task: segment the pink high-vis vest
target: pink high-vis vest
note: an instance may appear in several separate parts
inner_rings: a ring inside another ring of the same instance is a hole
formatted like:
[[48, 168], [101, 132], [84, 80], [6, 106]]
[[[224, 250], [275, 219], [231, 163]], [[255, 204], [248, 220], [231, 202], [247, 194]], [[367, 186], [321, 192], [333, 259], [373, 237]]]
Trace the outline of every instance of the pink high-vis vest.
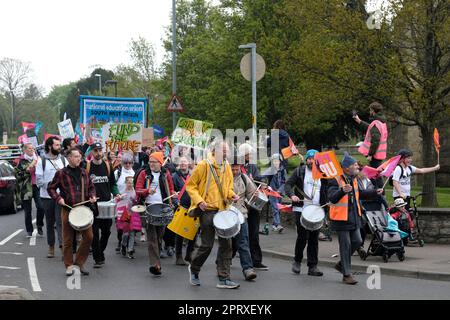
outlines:
[[382, 160], [386, 159], [387, 155], [387, 146], [388, 132], [387, 125], [378, 120], [374, 120], [369, 126], [367, 130], [365, 138], [363, 144], [358, 148], [358, 152], [365, 156], [368, 156], [369, 150], [371, 146], [371, 136], [370, 132], [373, 127], [376, 126], [378, 130], [379, 130], [381, 134], [380, 141], [378, 148], [372, 157], [378, 160]]

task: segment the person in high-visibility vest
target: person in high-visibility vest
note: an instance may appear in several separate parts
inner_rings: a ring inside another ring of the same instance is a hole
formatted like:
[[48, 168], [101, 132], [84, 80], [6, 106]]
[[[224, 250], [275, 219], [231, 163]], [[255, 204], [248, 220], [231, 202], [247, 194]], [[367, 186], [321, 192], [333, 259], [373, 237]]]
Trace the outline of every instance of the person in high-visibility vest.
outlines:
[[343, 274], [343, 283], [353, 285], [358, 282], [353, 278], [351, 271], [351, 256], [360, 246], [362, 242], [360, 230], [362, 223], [362, 207], [359, 200], [366, 200], [376, 198], [377, 194], [382, 194], [382, 189], [362, 191], [359, 190], [356, 177], [359, 172], [357, 161], [346, 152], [341, 163], [344, 173], [343, 175], [331, 180], [328, 185], [328, 199], [330, 203], [330, 212], [331, 228], [338, 233], [340, 261], [334, 267]]
[[[382, 161], [386, 159], [387, 153], [387, 147], [388, 131], [385, 118], [382, 114], [383, 106], [379, 102], [374, 102], [369, 105], [370, 115], [370, 124], [361, 120], [357, 114], [354, 114], [353, 118], [366, 132], [363, 144], [358, 148], [358, 152], [365, 156], [369, 162], [369, 167], [377, 168], [381, 165]], [[381, 178], [376, 180], [376, 186], [381, 187], [383, 182]]]

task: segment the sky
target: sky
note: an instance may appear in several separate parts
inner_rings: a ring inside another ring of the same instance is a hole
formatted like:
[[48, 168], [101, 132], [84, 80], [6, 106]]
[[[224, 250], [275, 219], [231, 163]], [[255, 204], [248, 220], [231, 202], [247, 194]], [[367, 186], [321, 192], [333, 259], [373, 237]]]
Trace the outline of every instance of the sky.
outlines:
[[32, 82], [43, 88], [47, 95], [51, 90], [52, 86], [65, 84], [79, 79], [88, 75], [98, 66], [108, 69], [113, 69], [121, 63], [130, 63], [128, 50], [131, 39], [142, 36], [155, 46], [157, 64], [161, 64], [165, 53], [161, 43], [165, 35], [165, 28], [171, 25], [172, 0], [17, 0], [13, 1], [2, 1], [1, 5], [0, 34], [0, 59], [7, 58], [14, 58], [30, 63], [32, 70]]

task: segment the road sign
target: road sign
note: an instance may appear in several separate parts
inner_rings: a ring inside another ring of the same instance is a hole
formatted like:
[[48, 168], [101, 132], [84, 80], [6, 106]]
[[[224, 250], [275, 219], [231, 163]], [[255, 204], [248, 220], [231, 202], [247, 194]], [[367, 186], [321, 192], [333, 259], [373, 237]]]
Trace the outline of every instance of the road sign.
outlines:
[[[252, 71], [251, 62], [251, 53], [248, 53], [241, 59], [240, 66], [241, 73], [246, 80], [251, 81], [251, 75]], [[264, 74], [265, 74], [266, 66], [264, 59], [258, 54], [256, 54], [256, 81], [258, 81], [263, 78]]]
[[184, 107], [181, 102], [181, 100], [178, 96], [174, 95], [173, 95], [168, 105], [167, 106], [167, 111], [172, 112], [184, 112]]

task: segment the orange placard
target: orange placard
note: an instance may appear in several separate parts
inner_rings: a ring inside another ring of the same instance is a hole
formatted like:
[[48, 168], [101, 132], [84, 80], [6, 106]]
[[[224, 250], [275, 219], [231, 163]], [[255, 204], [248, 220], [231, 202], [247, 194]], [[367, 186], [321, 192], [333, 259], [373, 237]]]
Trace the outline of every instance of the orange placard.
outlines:
[[288, 159], [295, 155], [298, 155], [299, 153], [293, 142], [291, 138], [289, 138], [289, 146], [281, 150], [283, 158], [286, 159]]
[[326, 152], [321, 152], [316, 154], [314, 158], [313, 173], [313, 179], [332, 179], [339, 176], [343, 175], [343, 171], [341, 166], [337, 159], [336, 155], [335, 155], [334, 151], [328, 151]]
[[438, 154], [440, 150], [439, 135], [437, 128], [435, 128], [434, 131], [434, 142], [436, 151]]

